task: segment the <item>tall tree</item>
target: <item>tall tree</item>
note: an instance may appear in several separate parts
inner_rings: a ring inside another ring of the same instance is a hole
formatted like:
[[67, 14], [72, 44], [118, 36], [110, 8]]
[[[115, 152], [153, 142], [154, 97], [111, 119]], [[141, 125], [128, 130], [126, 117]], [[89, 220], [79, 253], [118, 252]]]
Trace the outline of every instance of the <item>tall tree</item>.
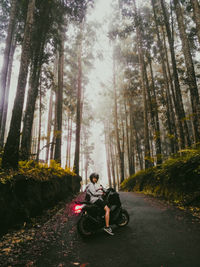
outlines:
[[124, 178], [124, 152], [123, 148], [120, 143], [119, 131], [118, 124], [119, 117], [118, 115], [117, 98], [116, 80], [116, 68], [115, 59], [115, 55], [113, 55], [113, 80], [114, 98], [114, 120], [115, 130], [117, 146], [118, 155], [119, 159], [120, 169], [120, 182], [123, 182]]
[[[173, 117], [172, 114], [173, 111], [171, 101], [169, 86], [169, 82], [168, 78], [167, 73], [165, 62], [165, 57], [164, 48], [161, 39], [159, 29], [157, 14], [155, 8], [155, 0], [151, 0], [152, 4], [154, 17], [156, 29], [156, 31], [158, 42], [159, 51], [161, 60], [162, 70], [164, 81], [166, 93], [166, 100], [165, 100], [167, 112], [166, 113], [168, 125], [169, 136], [173, 136], [174, 134], [172, 124]], [[174, 153], [175, 151], [175, 147], [174, 138], [170, 138], [171, 149], [171, 153]], [[182, 144], [182, 148], [184, 148], [185, 144], [184, 139], [182, 140], [181, 138]], [[163, 99], [165, 98], [163, 92]]]
[[139, 22], [139, 18], [136, 6], [135, 0], [134, 0], [134, 4], [135, 20], [136, 33], [137, 43], [138, 55], [141, 73], [141, 83], [143, 95], [144, 121], [144, 141], [145, 153], [144, 157], [145, 161], [145, 169], [151, 167], [152, 165], [152, 163], [150, 157], [150, 152], [149, 133], [148, 123], [147, 104], [146, 87], [145, 80], [145, 68], [144, 55], [142, 41], [140, 26]]
[[152, 116], [155, 117], [154, 127], [155, 131], [154, 135], [156, 150], [157, 164], [158, 164], [162, 163], [162, 159], [161, 156], [162, 152], [161, 145], [161, 139], [160, 126], [158, 110], [158, 105], [156, 93], [155, 88], [154, 73], [153, 75], [152, 60], [150, 54], [148, 57], [148, 61], [150, 69], [151, 82], [152, 92], [152, 109]]
[[6, 41], [4, 53], [3, 64], [2, 68], [1, 77], [0, 82], [1, 80], [0, 89], [0, 127], [1, 129], [3, 113], [5, 97], [6, 93], [6, 86], [7, 78], [9, 63], [10, 53], [12, 45], [12, 42], [15, 24], [16, 15], [17, 7], [17, 0], [12, 0], [11, 3], [11, 8], [9, 22]]
[[52, 123], [53, 107], [53, 91], [51, 87], [51, 89], [49, 101], [49, 108], [48, 115], [47, 130], [47, 135], [46, 139], [47, 137], [46, 148], [46, 160], [45, 158], [46, 163], [48, 163], [49, 157], [50, 140], [51, 133]]
[[38, 107], [39, 113], [38, 128], [38, 134], [37, 149], [36, 160], [38, 163], [39, 159], [40, 152], [41, 136], [41, 128], [42, 112], [42, 94], [41, 85], [40, 83], [39, 98], [39, 109]]
[[81, 22], [80, 33], [79, 41], [78, 54], [78, 69], [77, 88], [77, 100], [76, 119], [76, 136], [75, 149], [74, 164], [73, 169], [76, 174], [79, 175], [79, 166], [80, 148], [80, 142], [81, 124], [81, 114], [82, 116], [81, 109], [82, 91], [82, 40], [83, 22]]
[[58, 84], [56, 96], [56, 113], [57, 121], [56, 138], [55, 151], [54, 158], [57, 162], [61, 163], [61, 152], [62, 134], [62, 116], [63, 98], [63, 82], [64, 58], [64, 37], [62, 34], [61, 46], [59, 50], [58, 69]]
[[169, 22], [169, 17], [164, 0], [160, 0], [163, 14], [164, 18], [164, 22], [166, 29], [167, 36], [168, 40], [171, 58], [173, 73], [173, 77], [175, 88], [174, 107], [176, 112], [177, 118], [178, 131], [179, 133], [180, 145], [183, 149], [184, 145], [184, 136], [186, 136], [188, 146], [189, 145], [190, 145], [189, 133], [187, 123], [185, 119], [186, 118], [182, 97], [179, 80], [177, 67], [175, 55], [174, 46], [174, 41], [171, 30]]
[[200, 106], [199, 95], [196, 81], [196, 77], [194, 67], [193, 61], [191, 53], [190, 46], [188, 38], [186, 31], [186, 27], [184, 21], [184, 17], [181, 5], [179, 0], [173, 0], [174, 5], [177, 19], [180, 36], [182, 44], [182, 50], [184, 55], [186, 67], [187, 77], [187, 83], [190, 91], [190, 95], [192, 110], [192, 118], [194, 133], [194, 137], [195, 143], [199, 142], [200, 140]]
[[6, 86], [6, 90], [4, 102], [3, 109], [3, 113], [1, 125], [0, 130], [0, 148], [3, 148], [4, 142], [5, 133], [6, 125], [7, 116], [8, 108], [9, 93], [10, 89], [11, 76], [12, 74], [13, 60], [16, 47], [16, 41], [14, 38], [12, 45], [10, 53], [9, 63], [9, 67], [8, 72]]
[[29, 64], [30, 60], [31, 34], [33, 25], [33, 21], [35, 6], [35, 0], [30, 0], [28, 6], [26, 23], [23, 41], [22, 47], [22, 51], [20, 65], [20, 69], [18, 78], [17, 91], [14, 104], [11, 121], [10, 128], [3, 155], [2, 162], [2, 167], [5, 168], [14, 168], [14, 169], [18, 168], [19, 149], [20, 135], [21, 122], [23, 106], [24, 102], [24, 96], [25, 90]]
[[107, 125], [109, 122], [106, 123], [104, 120], [104, 130], [105, 146], [106, 153], [107, 169], [108, 181], [109, 187], [112, 187], [111, 176], [111, 168], [110, 153], [109, 142], [108, 131], [108, 127]]
[[[29, 87], [27, 100], [24, 118], [21, 145], [21, 160], [27, 160], [29, 159], [31, 143], [32, 133], [33, 120], [34, 118], [35, 106], [38, 95], [39, 80], [41, 73], [42, 66], [48, 57], [48, 53], [44, 53], [45, 46], [49, 40], [50, 36], [50, 32], [52, 31], [52, 21], [54, 18], [50, 12], [54, 7], [53, 3], [48, 3], [45, 1], [39, 3], [37, 7], [38, 11], [36, 15], [34, 28], [32, 36], [32, 41], [31, 62]], [[40, 35], [40, 38], [37, 36]]]
[[193, 8], [193, 12], [194, 20], [196, 24], [197, 38], [198, 36], [199, 45], [200, 43], [200, 5], [198, 1], [199, 0], [190, 0], [190, 2]]

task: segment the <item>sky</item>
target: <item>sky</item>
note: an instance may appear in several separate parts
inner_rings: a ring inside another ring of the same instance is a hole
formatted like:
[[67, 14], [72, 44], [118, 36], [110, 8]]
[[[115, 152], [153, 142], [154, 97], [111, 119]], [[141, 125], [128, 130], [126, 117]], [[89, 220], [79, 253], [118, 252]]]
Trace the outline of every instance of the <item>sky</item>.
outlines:
[[[100, 95], [99, 95], [102, 91], [101, 83], [108, 83], [112, 76], [112, 63], [111, 59], [112, 53], [112, 48], [109, 43], [109, 40], [107, 36], [108, 28], [108, 22], [107, 18], [111, 15], [111, 4], [112, 0], [97, 0], [94, 10], [92, 10], [91, 14], [87, 16], [88, 21], [95, 21], [99, 22], [102, 26], [98, 31], [97, 35], [98, 39], [95, 45], [94, 49], [100, 50], [103, 56], [103, 60], [96, 59], [94, 63], [94, 67], [91, 71], [88, 77], [89, 79], [89, 84], [87, 85], [86, 92], [87, 97], [90, 101], [92, 107], [94, 111], [95, 116], [97, 107], [99, 110], [100, 100]], [[91, 172], [96, 172], [100, 174], [100, 183], [105, 186], [107, 186], [108, 182], [106, 160], [106, 156], [102, 123], [101, 123], [96, 120], [91, 126], [91, 134], [92, 132], [91, 141], [95, 143], [94, 151], [92, 157], [95, 165], [90, 168]]]

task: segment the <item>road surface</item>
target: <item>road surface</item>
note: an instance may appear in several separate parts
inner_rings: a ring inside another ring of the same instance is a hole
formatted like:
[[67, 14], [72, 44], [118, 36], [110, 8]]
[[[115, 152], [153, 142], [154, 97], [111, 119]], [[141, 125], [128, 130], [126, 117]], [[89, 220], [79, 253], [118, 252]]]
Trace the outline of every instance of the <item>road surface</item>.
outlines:
[[55, 266], [61, 267], [64, 266], [69, 267], [73, 266], [90, 267], [167, 267], [200, 267], [200, 224], [197, 218], [169, 205], [164, 202], [145, 195], [130, 192], [128, 193], [120, 193], [121, 200], [123, 205], [128, 211], [130, 215], [130, 220], [129, 225], [124, 228], [113, 227], [114, 236], [110, 236], [102, 231], [98, 232], [94, 237], [86, 241], [79, 236], [76, 230], [76, 224], [77, 218], [71, 215], [62, 230], [62, 234], [43, 251], [36, 261], [32, 262], [32, 266], [46, 267]]

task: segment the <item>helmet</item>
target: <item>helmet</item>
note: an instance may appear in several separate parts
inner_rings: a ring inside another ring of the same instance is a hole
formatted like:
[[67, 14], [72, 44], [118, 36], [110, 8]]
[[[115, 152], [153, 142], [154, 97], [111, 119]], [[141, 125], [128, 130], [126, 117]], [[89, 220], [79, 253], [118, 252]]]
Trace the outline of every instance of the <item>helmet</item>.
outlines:
[[93, 182], [92, 179], [95, 178], [98, 180], [99, 178], [99, 174], [95, 173], [92, 173], [89, 178], [90, 178], [90, 181]]

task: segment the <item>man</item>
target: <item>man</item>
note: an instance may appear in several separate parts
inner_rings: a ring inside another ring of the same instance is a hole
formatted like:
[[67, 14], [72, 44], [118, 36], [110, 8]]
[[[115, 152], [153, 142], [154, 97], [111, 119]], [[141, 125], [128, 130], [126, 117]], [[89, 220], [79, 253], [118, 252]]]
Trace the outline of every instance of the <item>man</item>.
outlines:
[[90, 176], [90, 180], [91, 182], [86, 188], [86, 193], [89, 194], [91, 203], [96, 205], [105, 210], [105, 224], [104, 231], [109, 234], [112, 235], [114, 235], [113, 231], [112, 233], [112, 229], [109, 225], [110, 213], [110, 209], [107, 205], [106, 201], [104, 201], [102, 197], [105, 191], [105, 190], [102, 186], [97, 184], [99, 177], [100, 176], [96, 173], [92, 173]]

